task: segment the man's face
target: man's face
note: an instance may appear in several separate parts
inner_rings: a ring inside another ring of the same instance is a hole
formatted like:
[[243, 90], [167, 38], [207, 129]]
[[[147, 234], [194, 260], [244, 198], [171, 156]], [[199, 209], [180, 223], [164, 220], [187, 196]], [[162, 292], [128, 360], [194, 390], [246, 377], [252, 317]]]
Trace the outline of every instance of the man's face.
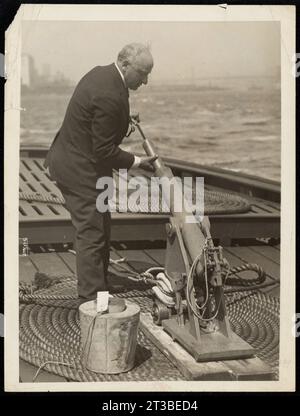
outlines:
[[151, 54], [145, 52], [136, 57], [133, 63], [127, 63], [124, 73], [124, 77], [126, 82], [127, 87], [132, 90], [137, 90], [142, 84], [146, 85], [148, 81], [148, 76], [152, 70], [153, 64], [153, 60]]

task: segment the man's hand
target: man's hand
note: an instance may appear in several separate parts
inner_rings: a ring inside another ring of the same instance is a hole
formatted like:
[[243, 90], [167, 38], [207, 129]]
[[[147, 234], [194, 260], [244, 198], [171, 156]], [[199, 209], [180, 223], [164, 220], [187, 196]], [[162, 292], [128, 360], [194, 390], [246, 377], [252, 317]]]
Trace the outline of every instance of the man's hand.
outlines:
[[140, 121], [139, 113], [134, 113], [130, 115], [130, 119], [132, 119], [136, 121], [138, 124]]
[[138, 167], [147, 171], [153, 172], [154, 170], [153, 163], [158, 157], [156, 154], [155, 156], [149, 157], [141, 157], [141, 162], [140, 162]]

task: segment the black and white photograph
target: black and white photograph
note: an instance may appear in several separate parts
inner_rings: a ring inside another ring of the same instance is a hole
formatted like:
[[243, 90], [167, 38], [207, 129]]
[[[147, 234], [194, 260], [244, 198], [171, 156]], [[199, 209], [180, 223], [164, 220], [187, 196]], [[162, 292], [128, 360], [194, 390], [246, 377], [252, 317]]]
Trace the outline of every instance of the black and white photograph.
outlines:
[[6, 34], [5, 134], [5, 242], [5, 382], [7, 391], [292, 391], [295, 387], [295, 257], [295, 160], [295, 11], [293, 6], [198, 6], [22, 5]]

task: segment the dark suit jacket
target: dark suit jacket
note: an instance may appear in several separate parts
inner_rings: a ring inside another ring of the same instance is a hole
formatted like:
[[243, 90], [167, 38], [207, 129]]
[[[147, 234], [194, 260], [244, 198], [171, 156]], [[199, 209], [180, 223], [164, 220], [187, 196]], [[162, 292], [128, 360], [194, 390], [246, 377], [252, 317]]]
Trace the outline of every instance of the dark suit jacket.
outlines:
[[97, 66], [85, 75], [78, 84], [69, 103], [61, 129], [56, 136], [48, 153], [45, 164], [49, 169], [52, 179], [71, 189], [79, 189], [83, 192], [88, 189], [96, 191], [96, 181], [101, 176], [111, 176], [113, 168], [130, 168], [134, 161], [134, 155], [120, 149], [119, 145], [126, 134], [129, 123], [129, 113], [128, 92], [115, 65], [111, 64], [107, 66]]

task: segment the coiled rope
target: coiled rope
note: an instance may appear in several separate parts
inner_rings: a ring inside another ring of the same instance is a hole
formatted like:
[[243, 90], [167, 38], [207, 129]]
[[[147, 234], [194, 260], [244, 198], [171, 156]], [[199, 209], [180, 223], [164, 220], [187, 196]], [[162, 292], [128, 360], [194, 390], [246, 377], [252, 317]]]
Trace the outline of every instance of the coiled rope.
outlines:
[[29, 202], [54, 203], [53, 204], [65, 205], [65, 201], [63, 197], [56, 196], [52, 196], [51, 194], [44, 195], [46, 194], [33, 193], [19, 192], [19, 200], [23, 200]]
[[[208, 190], [205, 190], [204, 197], [204, 210], [205, 215], [209, 215], [241, 213], [248, 212], [251, 207], [248, 201], [240, 196], [228, 193]], [[55, 195], [46, 194], [19, 192], [19, 200], [23, 200], [29, 202], [49, 203], [54, 204], [65, 205], [65, 201], [63, 197]], [[140, 201], [139, 205], [129, 200], [128, 207], [129, 211], [133, 213], [154, 213], [158, 214], [163, 212], [167, 213], [162, 210], [162, 199], [161, 195], [158, 195], [159, 201], [158, 205], [159, 207], [159, 212], [152, 212], [150, 198], [148, 198], [148, 205], [143, 204], [143, 201]], [[116, 200], [116, 208], [119, 209], [119, 202]]]
[[[138, 345], [135, 368], [130, 372], [117, 375], [97, 374], [85, 369], [81, 361], [82, 350], [80, 340], [80, 332], [78, 310], [75, 300], [73, 298], [73, 307], [58, 306], [49, 295], [47, 304], [42, 304], [41, 297], [31, 298], [29, 303], [23, 303], [20, 297], [20, 357], [26, 361], [40, 368], [74, 381], [111, 381], [170, 380], [179, 380], [183, 378], [179, 372], [140, 331], [138, 335]], [[249, 291], [241, 293], [237, 292], [225, 295], [226, 308], [233, 331], [254, 347], [259, 357], [272, 366], [276, 374], [278, 370], [279, 316], [279, 300], [260, 293], [255, 293]], [[39, 289], [40, 293], [50, 294], [51, 290], [56, 290], [55, 297], [68, 289], [76, 296], [76, 280], [72, 278], [43, 289]], [[152, 306], [152, 295], [145, 296], [144, 290], [135, 292], [134, 300], [141, 308], [141, 312], [151, 312]]]

